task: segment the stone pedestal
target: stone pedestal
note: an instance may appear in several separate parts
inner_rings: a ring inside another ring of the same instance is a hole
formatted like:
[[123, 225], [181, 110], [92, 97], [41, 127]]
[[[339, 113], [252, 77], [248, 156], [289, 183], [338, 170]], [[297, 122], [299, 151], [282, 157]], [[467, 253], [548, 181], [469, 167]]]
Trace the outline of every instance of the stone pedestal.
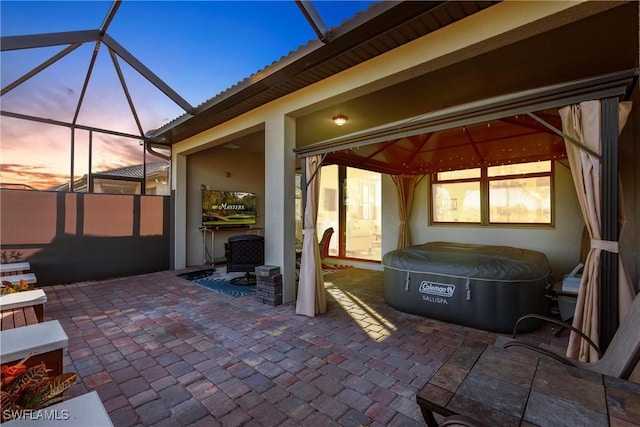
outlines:
[[258, 301], [273, 306], [282, 305], [282, 291], [283, 287], [282, 282], [282, 274], [280, 274], [280, 267], [268, 265], [264, 265], [255, 268], [256, 280], [256, 292]]

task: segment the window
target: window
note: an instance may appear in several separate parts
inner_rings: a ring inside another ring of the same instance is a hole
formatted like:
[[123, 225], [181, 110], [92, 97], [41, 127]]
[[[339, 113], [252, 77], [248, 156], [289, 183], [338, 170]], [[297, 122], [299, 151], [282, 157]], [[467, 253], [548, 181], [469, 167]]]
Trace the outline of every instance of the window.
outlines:
[[548, 161], [535, 162], [505, 165], [435, 173], [432, 177], [431, 192], [432, 207], [431, 223], [465, 223], [483, 225], [518, 224], [553, 225], [552, 204], [553, 161]]

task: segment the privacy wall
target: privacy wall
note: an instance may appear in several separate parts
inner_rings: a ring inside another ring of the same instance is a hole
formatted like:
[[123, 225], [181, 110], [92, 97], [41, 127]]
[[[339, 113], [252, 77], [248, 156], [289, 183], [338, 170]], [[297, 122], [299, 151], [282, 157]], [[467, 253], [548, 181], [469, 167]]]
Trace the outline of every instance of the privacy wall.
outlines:
[[170, 269], [170, 201], [169, 197], [47, 192], [14, 190], [0, 190], [0, 253], [2, 262], [28, 261], [38, 280], [38, 285], [60, 284], [119, 277]]

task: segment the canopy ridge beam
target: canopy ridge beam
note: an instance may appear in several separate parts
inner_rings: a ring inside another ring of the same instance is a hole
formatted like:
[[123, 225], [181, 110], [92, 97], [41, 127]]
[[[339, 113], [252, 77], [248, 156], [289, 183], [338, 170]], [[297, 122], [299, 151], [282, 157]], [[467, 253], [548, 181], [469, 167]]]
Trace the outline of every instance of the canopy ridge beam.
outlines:
[[[388, 148], [394, 145], [398, 140], [392, 140], [386, 143], [385, 143], [371, 154], [364, 159], [368, 159], [367, 160], [371, 159]], [[386, 154], [385, 152], [385, 157], [389, 157]]]
[[381, 173], [392, 174], [397, 174], [394, 168], [390, 166], [383, 162], [371, 159], [364, 159], [366, 160], [358, 159], [357, 161], [350, 157], [346, 155], [338, 153], [334, 153], [332, 157], [332, 162], [339, 165], [350, 166], [355, 166], [357, 163], [357, 167], [361, 168], [365, 168], [369, 167], [376, 171]]
[[551, 124], [547, 122], [533, 113], [528, 112], [524, 114], [526, 114], [530, 117], [539, 122], [555, 133], [557, 134], [566, 140], [580, 147], [581, 149], [586, 151], [597, 158], [601, 160], [602, 156], [587, 146], [561, 131]]
[[[549, 134], [557, 134], [536, 120], [533, 124], [529, 123], [523, 122], [515, 118], [515, 116], [511, 116], [498, 119], [498, 121], [506, 123], [512, 125], [522, 127], [522, 128], [538, 132], [541, 132]], [[554, 124], [551, 124], [549, 119], [545, 120], [558, 129], [558, 126]], [[540, 117], [542, 115], [536, 114]]]
[[481, 163], [485, 165], [486, 159], [480, 152], [477, 147], [476, 142], [466, 127], [463, 127], [462, 130], [470, 143], [471, 146], [473, 150], [478, 157]]
[[419, 142], [411, 153], [409, 158], [412, 158], [418, 154], [424, 147], [426, 145], [433, 135], [433, 133], [427, 133], [429, 134], [425, 134], [417, 135]]
[[[414, 145], [414, 149], [410, 153], [408, 156], [409, 162], [410, 163], [414, 158], [426, 145], [433, 135], [433, 133], [427, 133], [423, 134], [412, 136], [406, 138], [410, 141], [418, 140], [418, 143]], [[430, 171], [428, 165], [428, 161], [425, 165], [424, 173], [429, 173]], [[393, 175], [398, 173], [397, 171], [393, 172], [388, 172]], [[387, 159], [391, 161], [392, 159], [388, 155]], [[404, 170], [402, 173], [404, 174]]]

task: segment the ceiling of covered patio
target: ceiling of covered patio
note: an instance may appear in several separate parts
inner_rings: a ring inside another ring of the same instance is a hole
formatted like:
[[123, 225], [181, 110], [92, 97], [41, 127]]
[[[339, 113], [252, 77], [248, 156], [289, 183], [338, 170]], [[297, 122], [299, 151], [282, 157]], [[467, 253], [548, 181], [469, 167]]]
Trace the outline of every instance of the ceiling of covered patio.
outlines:
[[[525, 114], [470, 125], [391, 139], [327, 153], [323, 164], [339, 164], [389, 174], [423, 175], [428, 173], [477, 167], [567, 158], [563, 138]], [[561, 128], [560, 120], [557, 112], [549, 111], [542, 114], [543, 119], [557, 128]]]

